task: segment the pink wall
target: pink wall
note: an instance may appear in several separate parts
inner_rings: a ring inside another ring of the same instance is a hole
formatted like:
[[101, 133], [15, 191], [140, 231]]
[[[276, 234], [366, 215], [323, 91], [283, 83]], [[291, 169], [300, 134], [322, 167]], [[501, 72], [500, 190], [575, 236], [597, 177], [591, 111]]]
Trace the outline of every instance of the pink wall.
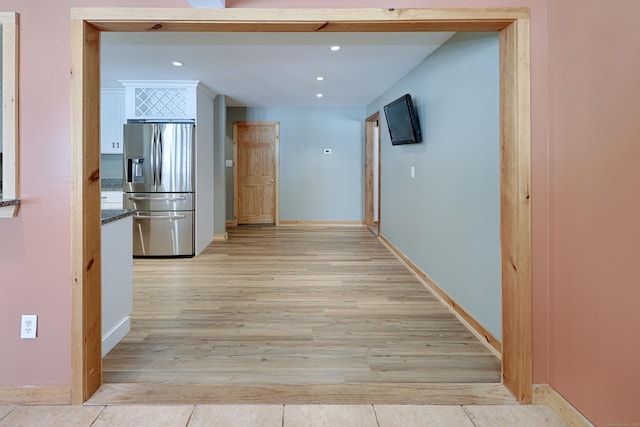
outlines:
[[[534, 346], [534, 383], [549, 383], [597, 424], [640, 421], [637, 386], [640, 382], [637, 306], [640, 301], [640, 287], [632, 269], [638, 259], [640, 234], [638, 189], [640, 170], [635, 163], [640, 156], [639, 140], [640, 46], [633, 20], [640, 11], [638, 0], [563, 0], [406, 0], [394, 2], [393, 7], [477, 7], [526, 6], [532, 9], [532, 153]], [[3, 0], [1, 10], [19, 10], [22, 19], [21, 74], [22, 195], [25, 201], [18, 219], [0, 221], [0, 386], [70, 384], [70, 225], [69, 10], [71, 6], [186, 6], [185, 0], [74, 0], [46, 1]], [[388, 7], [388, 0], [227, 0], [227, 7]], [[35, 342], [18, 339], [20, 313], [40, 314], [40, 336]]]
[[549, 82], [551, 161], [550, 239], [551, 273], [551, 319], [549, 383], [598, 425], [640, 425], [640, 280], [636, 271], [640, 258], [640, 197], [640, 39], [637, 28], [640, 4], [637, 0], [621, 0], [606, 2], [595, 0], [567, 0], [549, 3], [549, 64], [552, 71]]
[[[164, 6], [185, 7], [185, 0], [90, 1], [48, 0], [23, 1], [19, 0], [2, 0], [0, 10], [20, 12], [20, 171], [20, 192], [22, 203], [18, 218], [0, 221], [0, 386], [45, 385], [69, 385], [71, 380], [70, 332], [71, 312], [70, 210], [71, 184], [70, 169], [70, 6]], [[38, 338], [34, 340], [20, 340], [20, 314], [39, 314]]]

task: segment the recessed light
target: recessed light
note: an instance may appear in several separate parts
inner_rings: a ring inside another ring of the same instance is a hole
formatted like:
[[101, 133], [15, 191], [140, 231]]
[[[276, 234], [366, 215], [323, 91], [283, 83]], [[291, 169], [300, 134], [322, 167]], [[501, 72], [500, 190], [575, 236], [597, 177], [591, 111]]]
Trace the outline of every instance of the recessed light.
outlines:
[[174, 66], [178, 67], [182, 67], [184, 64], [183, 62], [177, 61], [173, 61], [170, 63]]
[[329, 48], [333, 51], [338, 51], [342, 48], [340, 46], [336, 45], [332, 46]]
[[316, 80], [319, 81], [323, 81], [324, 79], [324, 77], [323, 76], [320, 76], [316, 77]]
[[315, 95], [319, 98], [322, 98], [323, 96], [323, 94], [322, 93], [318, 93]]

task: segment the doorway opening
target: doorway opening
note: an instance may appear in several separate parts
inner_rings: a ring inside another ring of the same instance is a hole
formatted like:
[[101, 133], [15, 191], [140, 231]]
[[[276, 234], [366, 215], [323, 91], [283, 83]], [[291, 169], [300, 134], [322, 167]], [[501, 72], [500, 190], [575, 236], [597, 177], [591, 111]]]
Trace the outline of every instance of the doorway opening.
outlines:
[[376, 112], [367, 118], [365, 122], [365, 224], [376, 236], [380, 234], [380, 163], [380, 113]]
[[[289, 32], [314, 31], [499, 31], [501, 60], [501, 216], [503, 353], [502, 383], [521, 402], [530, 402], [532, 389], [531, 266], [530, 199], [529, 195], [530, 161], [529, 13], [527, 9], [417, 9], [413, 10], [353, 9], [305, 9], [303, 22], [297, 10], [263, 10], [245, 9], [203, 10], [147, 10], [143, 13], [134, 13], [129, 9], [75, 9], [72, 14], [72, 177], [73, 181], [72, 236], [73, 281], [72, 296], [72, 403], [83, 403], [101, 386], [100, 321], [100, 241], [94, 237], [100, 234], [98, 219], [100, 214], [98, 103], [87, 101], [98, 99], [99, 88], [99, 41], [101, 31], [274, 31]], [[450, 385], [431, 390], [431, 394], [449, 390], [464, 390], [465, 386], [455, 387]]]

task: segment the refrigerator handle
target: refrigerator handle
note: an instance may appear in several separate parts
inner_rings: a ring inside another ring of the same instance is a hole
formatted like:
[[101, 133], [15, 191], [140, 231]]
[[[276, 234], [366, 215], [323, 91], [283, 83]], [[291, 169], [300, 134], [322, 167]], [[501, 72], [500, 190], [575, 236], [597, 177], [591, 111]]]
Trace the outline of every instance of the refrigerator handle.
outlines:
[[158, 139], [157, 143], [158, 149], [158, 185], [162, 187], [162, 178], [163, 156], [163, 144], [162, 131], [159, 125], [158, 127], [159, 131], [158, 132]]
[[155, 187], [155, 127], [154, 125], [152, 130], [151, 137], [151, 144], [150, 163], [152, 186]]
[[156, 187], [157, 185], [157, 149], [158, 129], [157, 124], [153, 124], [152, 141], [152, 168], [153, 186]]
[[135, 201], [153, 201], [168, 202], [183, 201], [187, 200], [187, 197], [183, 196], [169, 197], [163, 197], [141, 196], [131, 196], [133, 197], [128, 197], [128, 200]]
[[179, 214], [157, 215], [146, 215], [138, 213], [135, 213], [134, 216], [135, 219], [152, 219], [156, 220], [158, 219], [175, 220], [186, 219], [188, 215], [184, 214]]

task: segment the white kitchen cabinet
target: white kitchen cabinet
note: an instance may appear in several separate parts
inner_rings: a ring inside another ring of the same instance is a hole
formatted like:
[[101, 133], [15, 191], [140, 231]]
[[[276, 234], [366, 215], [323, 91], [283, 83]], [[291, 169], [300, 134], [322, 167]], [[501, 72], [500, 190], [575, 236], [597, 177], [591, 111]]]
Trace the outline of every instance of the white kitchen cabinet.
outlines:
[[132, 267], [133, 263], [132, 250], [132, 215], [102, 224], [101, 250], [102, 304], [102, 358], [130, 331], [130, 315], [132, 311]]
[[185, 80], [155, 80], [151, 81], [129, 80], [121, 80], [120, 82], [125, 88], [125, 118], [132, 120], [153, 120], [157, 121], [168, 120], [195, 120], [197, 115], [197, 91], [206, 91], [210, 98], [214, 98], [215, 94], [210, 92], [199, 81]]
[[123, 209], [123, 191], [101, 191], [101, 209], [105, 210], [108, 209], [115, 209], [119, 210]]
[[123, 126], [126, 122], [125, 107], [125, 94], [124, 89], [101, 89], [101, 98], [100, 117], [101, 153], [106, 154], [123, 154]]

